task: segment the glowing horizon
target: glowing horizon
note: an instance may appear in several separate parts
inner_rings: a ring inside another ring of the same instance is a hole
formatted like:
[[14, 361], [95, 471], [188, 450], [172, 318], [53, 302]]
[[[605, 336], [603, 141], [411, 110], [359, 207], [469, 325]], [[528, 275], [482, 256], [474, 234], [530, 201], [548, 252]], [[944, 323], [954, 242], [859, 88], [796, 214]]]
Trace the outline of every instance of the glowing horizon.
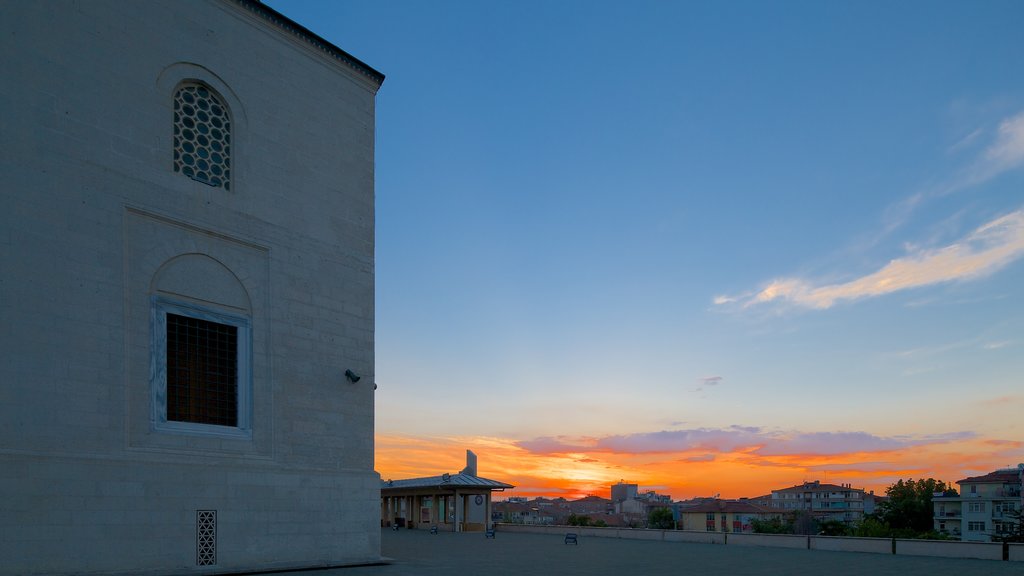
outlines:
[[521, 441], [484, 437], [415, 438], [399, 435], [378, 434], [376, 468], [383, 480], [430, 476], [457, 472], [465, 466], [465, 449], [473, 450], [479, 457], [479, 475], [515, 485], [516, 489], [497, 498], [510, 496], [579, 498], [589, 495], [610, 496], [610, 486], [620, 481], [639, 485], [641, 490], [654, 490], [678, 500], [719, 495], [723, 498], [755, 497], [808, 481], [844, 484], [883, 496], [886, 488], [899, 479], [931, 477], [952, 484], [961, 479], [1016, 464], [1009, 462], [1024, 446], [1024, 442], [971, 437], [922, 439], [897, 448], [824, 454], [762, 454], [757, 447], [743, 447], [710, 454], [706, 449], [636, 453], [607, 451], [535, 453], [524, 447]]

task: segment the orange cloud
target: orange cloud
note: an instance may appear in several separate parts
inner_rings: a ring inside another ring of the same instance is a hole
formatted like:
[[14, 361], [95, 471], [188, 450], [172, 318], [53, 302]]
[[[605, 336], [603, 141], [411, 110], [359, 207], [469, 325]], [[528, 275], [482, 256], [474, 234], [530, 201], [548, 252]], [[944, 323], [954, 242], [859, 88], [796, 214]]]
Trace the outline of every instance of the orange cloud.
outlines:
[[[773, 490], [812, 480], [851, 484], [880, 494], [897, 479], [931, 477], [951, 483], [968, 476], [981, 474], [1022, 459], [1021, 442], [951, 435], [917, 442], [902, 441], [887, 445], [883, 442], [871, 449], [824, 453], [777, 450], [765, 452], [762, 445], [728, 446], [722, 451], [709, 451], [705, 447], [655, 451], [615, 450], [593, 438], [572, 444], [572, 450], [546, 453], [529, 450], [528, 443], [514, 439], [485, 437], [416, 438], [391, 434], [377, 435], [376, 467], [383, 479], [397, 479], [457, 472], [465, 466], [465, 449], [473, 450], [479, 457], [479, 475], [516, 485], [513, 495], [577, 498], [590, 494], [609, 496], [611, 485], [622, 480], [681, 499], [719, 494], [726, 498], [760, 496]], [[844, 436], [806, 435], [813, 441]]]

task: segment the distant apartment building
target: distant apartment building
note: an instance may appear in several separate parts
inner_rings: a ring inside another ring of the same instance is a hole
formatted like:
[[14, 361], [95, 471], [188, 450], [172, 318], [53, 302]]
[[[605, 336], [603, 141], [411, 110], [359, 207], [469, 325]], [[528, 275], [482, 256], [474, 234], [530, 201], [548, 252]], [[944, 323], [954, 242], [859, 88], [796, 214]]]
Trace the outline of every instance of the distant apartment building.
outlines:
[[638, 498], [638, 485], [621, 482], [611, 486], [611, 500], [616, 503]]
[[660, 494], [652, 490], [648, 490], [638, 495], [637, 499], [647, 502], [651, 504], [671, 505], [673, 501], [672, 500], [671, 495]]
[[625, 525], [644, 525], [649, 513], [654, 509], [672, 506], [671, 496], [659, 494], [655, 491], [649, 490], [640, 493], [637, 484], [629, 484], [620, 482], [611, 486], [611, 501], [615, 514], [619, 515]]
[[499, 522], [517, 524], [540, 525], [548, 525], [565, 523], [559, 519], [568, 517], [569, 512], [561, 509], [553, 500], [542, 498], [530, 500], [524, 497], [512, 497], [506, 500], [494, 502], [491, 515], [492, 522]]
[[1000, 469], [981, 476], [965, 478], [956, 482], [960, 487], [960, 496], [945, 496], [937, 494], [933, 496], [933, 524], [936, 531], [953, 536], [965, 541], [989, 541], [995, 536], [1013, 530], [1018, 520], [1016, 514], [1024, 508], [1022, 497], [1022, 484], [1024, 480], [1024, 463], [1014, 468]]
[[836, 520], [846, 523], [859, 522], [865, 515], [873, 512], [876, 498], [872, 492], [866, 492], [862, 489], [854, 488], [849, 484], [824, 484], [818, 481], [814, 481], [773, 491], [768, 495], [750, 499], [751, 503], [782, 513], [805, 510], [818, 520]]
[[590, 495], [583, 498], [568, 502], [568, 508], [571, 513], [578, 515], [606, 515], [612, 513], [614, 509], [612, 501], [608, 499], [593, 495]]
[[765, 520], [779, 516], [779, 512], [759, 506], [747, 500], [734, 500], [706, 499], [695, 504], [679, 508], [678, 517], [678, 528], [682, 530], [718, 532], [749, 533], [753, 532], [753, 520]]
[[570, 515], [590, 517], [591, 521], [603, 520], [606, 524], [615, 522], [610, 517], [614, 511], [611, 500], [591, 495], [577, 500], [538, 498], [530, 500], [524, 497], [511, 497], [504, 501], [494, 502], [492, 519], [497, 522], [525, 524], [567, 524]]

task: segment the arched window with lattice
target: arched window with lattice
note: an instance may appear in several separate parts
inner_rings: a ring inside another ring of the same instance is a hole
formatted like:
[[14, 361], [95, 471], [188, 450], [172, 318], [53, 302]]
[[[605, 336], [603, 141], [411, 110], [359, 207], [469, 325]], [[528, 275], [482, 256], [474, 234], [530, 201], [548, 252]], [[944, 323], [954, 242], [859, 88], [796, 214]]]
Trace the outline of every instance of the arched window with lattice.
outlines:
[[229, 111], [223, 99], [206, 85], [195, 83], [185, 83], [178, 87], [174, 96], [174, 170], [202, 183], [230, 190], [231, 119]]

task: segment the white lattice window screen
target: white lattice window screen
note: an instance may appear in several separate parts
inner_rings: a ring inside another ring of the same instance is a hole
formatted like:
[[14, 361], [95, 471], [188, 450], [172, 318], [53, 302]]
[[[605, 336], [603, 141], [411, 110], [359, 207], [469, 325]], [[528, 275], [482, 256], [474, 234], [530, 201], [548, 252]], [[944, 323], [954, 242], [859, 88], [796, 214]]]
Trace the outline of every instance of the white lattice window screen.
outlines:
[[199, 84], [186, 84], [179, 87], [174, 98], [174, 170], [206, 184], [230, 190], [230, 174], [231, 124], [227, 107], [221, 98], [207, 87]]
[[197, 537], [196, 562], [196, 566], [207, 566], [216, 565], [217, 561], [217, 510], [196, 510], [196, 533]]

